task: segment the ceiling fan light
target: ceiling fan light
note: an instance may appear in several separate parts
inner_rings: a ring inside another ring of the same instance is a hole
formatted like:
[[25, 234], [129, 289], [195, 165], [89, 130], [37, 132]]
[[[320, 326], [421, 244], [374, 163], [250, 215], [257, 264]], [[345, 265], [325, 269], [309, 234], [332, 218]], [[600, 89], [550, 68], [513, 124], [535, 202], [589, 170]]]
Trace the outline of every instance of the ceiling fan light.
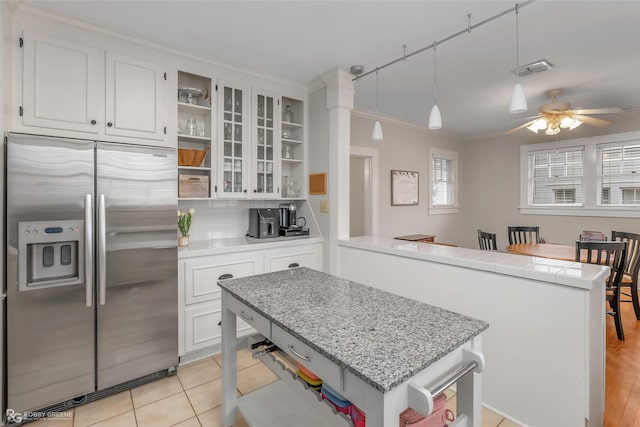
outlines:
[[434, 104], [434, 105], [431, 111], [429, 119], [429, 129], [436, 130], [441, 129], [442, 127], [442, 120], [441, 113], [437, 104]]
[[582, 122], [578, 120], [574, 119], [572, 124], [569, 128], [569, 130], [572, 130], [576, 128], [582, 124]]
[[560, 128], [558, 127], [548, 127], [546, 131], [545, 132], [546, 135], [555, 135], [559, 133], [560, 132]]
[[543, 130], [547, 128], [547, 122], [544, 118], [540, 118], [536, 120], [529, 126], [526, 128], [536, 133], [540, 130]]
[[510, 113], [519, 113], [523, 112], [527, 110], [527, 101], [521, 84], [516, 82], [512, 95], [509, 109]]
[[573, 124], [573, 120], [572, 118], [568, 116], [564, 116], [561, 121], [560, 123], [560, 127], [565, 129], [570, 128]]
[[383, 139], [383, 133], [382, 129], [381, 124], [377, 119], [374, 124], [373, 131], [372, 139], [375, 141], [382, 141]]

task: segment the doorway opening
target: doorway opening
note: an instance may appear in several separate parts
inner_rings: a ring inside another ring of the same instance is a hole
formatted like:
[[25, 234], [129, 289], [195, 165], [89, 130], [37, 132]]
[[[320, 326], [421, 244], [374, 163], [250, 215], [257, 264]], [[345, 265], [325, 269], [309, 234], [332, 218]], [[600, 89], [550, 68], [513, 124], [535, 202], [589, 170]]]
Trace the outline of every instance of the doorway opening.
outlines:
[[350, 237], [366, 235], [377, 235], [378, 231], [377, 223], [378, 211], [378, 150], [374, 148], [355, 146], [350, 146]]

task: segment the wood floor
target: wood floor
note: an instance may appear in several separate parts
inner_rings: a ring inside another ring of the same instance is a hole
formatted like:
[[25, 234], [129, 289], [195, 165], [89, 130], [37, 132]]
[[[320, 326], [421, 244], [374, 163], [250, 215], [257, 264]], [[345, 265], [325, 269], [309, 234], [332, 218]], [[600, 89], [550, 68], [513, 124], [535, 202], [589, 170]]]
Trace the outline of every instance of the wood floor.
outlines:
[[625, 341], [619, 341], [616, 336], [615, 328], [612, 317], [607, 315], [606, 376], [605, 407], [605, 427], [640, 427], [640, 321], [636, 320], [631, 303], [623, 303], [622, 307]]

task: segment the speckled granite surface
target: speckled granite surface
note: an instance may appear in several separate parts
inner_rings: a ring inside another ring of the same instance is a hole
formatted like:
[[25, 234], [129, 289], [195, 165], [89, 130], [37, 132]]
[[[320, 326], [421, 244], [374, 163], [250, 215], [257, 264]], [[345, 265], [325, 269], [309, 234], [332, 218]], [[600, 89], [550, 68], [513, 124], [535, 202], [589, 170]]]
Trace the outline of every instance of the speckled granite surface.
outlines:
[[219, 282], [220, 286], [243, 302], [292, 334], [303, 342], [381, 391], [386, 393], [489, 327], [486, 322], [402, 297], [307, 268], [294, 269]]

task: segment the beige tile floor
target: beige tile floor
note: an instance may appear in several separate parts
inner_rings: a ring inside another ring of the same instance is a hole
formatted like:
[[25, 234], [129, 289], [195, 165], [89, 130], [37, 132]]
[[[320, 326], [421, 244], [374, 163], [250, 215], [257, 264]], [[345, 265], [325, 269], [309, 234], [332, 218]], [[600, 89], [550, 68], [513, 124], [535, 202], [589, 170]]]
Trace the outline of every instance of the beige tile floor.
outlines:
[[[78, 407], [70, 411], [72, 418], [41, 420], [27, 425], [30, 427], [192, 427], [215, 427], [222, 426], [220, 416], [222, 392], [221, 381], [221, 370], [222, 362], [220, 354], [180, 367], [176, 376], [169, 377], [93, 402]], [[261, 362], [252, 358], [249, 350], [243, 349], [238, 352], [237, 371], [237, 392], [238, 396], [248, 393], [278, 380], [277, 376]], [[482, 427], [516, 427], [518, 426], [483, 407], [482, 418]], [[455, 391], [447, 390], [447, 407], [455, 412]], [[247, 423], [240, 417], [237, 427], [245, 427]]]

